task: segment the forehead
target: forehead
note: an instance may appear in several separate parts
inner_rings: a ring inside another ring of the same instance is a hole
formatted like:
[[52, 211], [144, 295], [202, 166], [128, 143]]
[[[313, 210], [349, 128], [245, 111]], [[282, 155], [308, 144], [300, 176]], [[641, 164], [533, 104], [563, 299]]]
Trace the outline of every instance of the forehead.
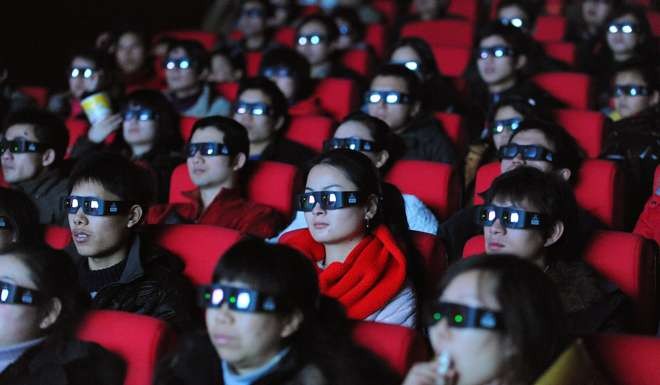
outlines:
[[266, 93], [259, 89], [245, 89], [239, 96], [239, 100], [244, 102], [253, 103], [266, 103], [268, 104], [272, 102], [270, 98]]
[[499, 120], [503, 119], [520, 118], [522, 117], [522, 114], [516, 110], [511, 106], [506, 106], [506, 105], [498, 108], [495, 114], [495, 119]]
[[475, 307], [485, 307], [498, 311], [501, 307], [496, 297], [497, 285], [497, 280], [490, 274], [483, 272], [472, 270], [460, 274], [454, 278], [444, 290], [441, 297], [443, 301], [453, 302]]
[[374, 140], [368, 128], [363, 124], [359, 122], [353, 121], [348, 121], [343, 123], [339, 126], [335, 132], [334, 137], [337, 138], [349, 138], [354, 137], [365, 140]]
[[313, 20], [304, 24], [299, 28], [298, 33], [301, 34], [323, 34], [327, 33], [327, 31], [324, 24], [319, 21], [315, 20]]
[[506, 197], [501, 194], [496, 194], [493, 198], [491, 204], [502, 207], [510, 207], [527, 211], [533, 212], [537, 212], [540, 210], [536, 206], [531, 203], [527, 198], [521, 200], [515, 201], [510, 197]]
[[647, 83], [644, 79], [641, 73], [637, 71], [624, 71], [616, 74], [615, 79], [615, 84], [624, 85], [628, 84], [643, 85], [647, 85]]
[[15, 124], [9, 127], [6, 131], [4, 135], [5, 139], [9, 140], [13, 140], [18, 138], [22, 138], [31, 141], [37, 141], [35, 133], [35, 127], [30, 124], [24, 124]]
[[224, 133], [217, 128], [213, 126], [205, 126], [197, 129], [192, 136], [190, 142], [193, 143], [214, 142], [218, 142], [222, 143], [224, 139]]
[[182, 47], [177, 47], [175, 48], [169, 52], [168, 57], [171, 58], [178, 58], [188, 56], [188, 52]]
[[254, 8], [264, 9], [264, 8], [263, 4], [257, 1], [247, 1], [243, 3], [242, 8], [245, 9], [256, 9]]
[[350, 181], [344, 171], [336, 167], [323, 164], [315, 166], [311, 169], [307, 178], [306, 188], [314, 190], [322, 190], [330, 186], [336, 186], [342, 189], [351, 190], [357, 189], [357, 187], [354, 183]]
[[9, 254], [0, 255], [0, 279], [20, 286], [35, 288], [37, 288], [31, 277], [31, 273], [26, 264], [14, 256]]
[[71, 195], [86, 196], [94, 197], [105, 200], [112, 200], [117, 201], [122, 199], [120, 197], [104, 188], [102, 184], [96, 181], [84, 180], [74, 185], [71, 192]]
[[117, 43], [121, 46], [127, 46], [135, 44], [141, 44], [141, 40], [140, 39], [136, 34], [131, 32], [127, 32], [127, 33], [122, 34]]
[[630, 23], [637, 23], [638, 21], [636, 17], [632, 14], [626, 14], [612, 20], [613, 23], [623, 23], [627, 22]]
[[392, 56], [392, 60], [399, 61], [410, 60], [417, 61], [421, 59], [418, 54], [412, 47], [408, 46], [403, 46], [398, 48], [393, 52]]
[[95, 62], [86, 58], [80, 57], [76, 57], [72, 60], [71, 65], [73, 67], [91, 67], [91, 68], [95, 67]]
[[371, 88], [377, 90], [392, 90], [402, 92], [408, 92], [408, 88], [406, 82], [403, 78], [395, 76], [376, 76], [372, 81]]
[[528, 130], [520, 131], [512, 137], [511, 142], [512, 143], [523, 145], [537, 145], [545, 148], [554, 152], [556, 149], [554, 145], [550, 143], [546, 136], [542, 131], [535, 129], [530, 129]]
[[481, 40], [479, 45], [481, 48], [485, 48], [497, 46], [504, 46], [509, 47], [510, 45], [508, 43], [502, 36], [498, 35], [492, 35], [487, 37], [486, 37]]
[[511, 4], [503, 7], [498, 11], [498, 15], [501, 17], [508, 17], [506, 18], [519, 17], [523, 18], [527, 17], [526, 13], [524, 11], [519, 5], [515, 4]]

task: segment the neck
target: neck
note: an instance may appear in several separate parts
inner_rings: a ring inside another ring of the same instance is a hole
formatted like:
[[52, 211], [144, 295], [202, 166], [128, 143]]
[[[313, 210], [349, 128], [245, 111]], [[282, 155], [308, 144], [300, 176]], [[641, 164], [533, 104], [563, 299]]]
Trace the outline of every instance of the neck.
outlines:
[[265, 38], [263, 34], [259, 34], [259, 35], [252, 36], [246, 39], [245, 41], [245, 45], [247, 49], [252, 50], [257, 50], [261, 48], [264, 43]]
[[326, 75], [329, 71], [332, 64], [329, 60], [322, 62], [311, 66], [311, 74], [312, 78], [322, 78], [326, 76]]
[[201, 84], [197, 84], [195, 85], [187, 88], [174, 91], [175, 96], [180, 99], [186, 98], [192, 96], [193, 96], [199, 93], [201, 89]]
[[327, 266], [334, 262], [344, 262], [346, 258], [359, 242], [364, 238], [365, 234], [364, 233], [360, 233], [349, 239], [343, 241], [339, 243], [329, 244], [324, 244], [325, 254], [324, 265]]
[[127, 243], [126, 245], [109, 255], [101, 257], [88, 257], [88, 265], [90, 270], [95, 271], [105, 269], [116, 265], [122, 262], [127, 256], [128, 252], [129, 244]]
[[217, 196], [223, 188], [228, 189], [235, 188], [236, 184], [235, 178], [233, 177], [228, 179], [224, 182], [216, 185], [200, 188], [200, 194], [203, 206], [204, 209], [208, 208], [213, 201]]
[[623, 62], [629, 60], [634, 55], [631, 53], [623, 53], [617, 54], [615, 52], [613, 56], [616, 62]]
[[492, 94], [493, 93], [499, 93], [507, 90], [511, 88], [516, 85], [516, 81], [515, 77], [511, 77], [510, 79], [506, 79], [502, 81], [495, 84], [492, 84], [488, 85], [489, 92]]
[[271, 144], [273, 140], [269, 140], [265, 141], [255, 142], [250, 142], [250, 146], [249, 150], [250, 156], [261, 155], [266, 148]]
[[139, 157], [150, 151], [152, 149], [153, 145], [149, 143], [150, 144], [139, 144], [131, 145], [131, 150], [134, 157]]

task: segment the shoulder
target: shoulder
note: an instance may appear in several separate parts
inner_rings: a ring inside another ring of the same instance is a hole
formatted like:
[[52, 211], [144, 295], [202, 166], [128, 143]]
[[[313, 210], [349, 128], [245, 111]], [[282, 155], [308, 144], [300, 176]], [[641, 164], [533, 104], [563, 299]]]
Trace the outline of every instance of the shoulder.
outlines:
[[406, 215], [410, 230], [419, 231], [429, 233], [434, 235], [437, 234], [438, 228], [438, 222], [435, 216], [431, 211], [420, 199], [413, 195], [407, 194], [403, 194], [403, 197]]
[[410, 286], [407, 285], [402, 288], [396, 296], [395, 296], [381, 309], [367, 317], [366, 320], [399, 325], [414, 328], [416, 324], [416, 300], [414, 292]]

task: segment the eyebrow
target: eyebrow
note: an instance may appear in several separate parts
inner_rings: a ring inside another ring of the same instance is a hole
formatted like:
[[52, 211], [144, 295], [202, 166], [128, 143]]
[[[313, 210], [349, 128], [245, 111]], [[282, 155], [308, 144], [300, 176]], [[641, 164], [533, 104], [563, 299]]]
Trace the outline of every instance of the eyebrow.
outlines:
[[[323, 191], [327, 190], [331, 188], [343, 188], [345, 187], [337, 184], [332, 184], [334, 185], [329, 185], [324, 187], [317, 191]], [[310, 187], [306, 187], [305, 190], [308, 191], [315, 191], [314, 189]]]

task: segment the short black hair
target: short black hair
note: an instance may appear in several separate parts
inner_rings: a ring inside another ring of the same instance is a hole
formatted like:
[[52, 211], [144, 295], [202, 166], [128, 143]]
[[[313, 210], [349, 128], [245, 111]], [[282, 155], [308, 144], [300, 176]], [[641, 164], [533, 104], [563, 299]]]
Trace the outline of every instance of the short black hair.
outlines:
[[233, 70], [240, 70], [245, 74], [245, 58], [241, 50], [231, 46], [227, 45], [221, 45], [212, 51], [209, 56], [209, 62], [216, 56], [221, 56], [227, 59], [231, 65]]
[[100, 152], [90, 154], [80, 159], [74, 167], [69, 178], [68, 190], [70, 193], [77, 184], [88, 182], [100, 184], [104, 189], [118, 196], [120, 200], [140, 205], [146, 211], [148, 204], [154, 199], [154, 191], [150, 182], [151, 176], [147, 170], [137, 165], [128, 159], [118, 154], [107, 152]]
[[264, 18], [267, 18], [272, 16], [274, 12], [274, 8], [270, 1], [266, 0], [245, 0], [241, 1], [241, 9], [248, 3], [258, 3], [263, 7], [264, 11]]
[[660, 84], [659, 77], [654, 67], [640, 60], [631, 60], [633, 61], [628, 61], [618, 64], [615, 68], [611, 80], [611, 85], [614, 86], [616, 77], [619, 74], [623, 72], [634, 72], [641, 76], [647, 87], [654, 91], [658, 91], [660, 88]]
[[24, 110], [20, 110], [8, 116], [3, 133], [4, 134], [9, 127], [19, 124], [24, 124], [34, 126], [34, 132], [38, 142], [55, 151], [55, 160], [54, 165], [57, 166], [65, 156], [69, 140], [69, 132], [63, 120], [55, 114], [48, 111], [37, 109], [28, 109]]
[[300, 20], [297, 25], [296, 30], [297, 35], [301, 28], [305, 25], [312, 22], [317, 22], [323, 25], [323, 26], [326, 31], [328, 44], [337, 40], [339, 36], [339, 32], [338, 28], [336, 24], [332, 18], [321, 13], [315, 13], [307, 16]]
[[244, 153], [246, 157], [249, 157], [249, 140], [246, 128], [238, 122], [230, 118], [219, 116], [210, 116], [197, 120], [194, 124], [188, 141], [189, 143], [194, 133], [199, 129], [211, 127], [223, 133], [224, 137], [223, 141], [229, 148], [233, 156], [239, 153]]
[[504, 95], [494, 104], [490, 108], [487, 115], [487, 123], [491, 123], [495, 120], [495, 116], [498, 110], [503, 107], [511, 107], [522, 115], [524, 119], [537, 119], [547, 121], [551, 121], [553, 117], [550, 111], [542, 106], [533, 99], [517, 94], [510, 95]]
[[312, 91], [313, 82], [311, 80], [311, 67], [307, 59], [296, 51], [285, 47], [275, 48], [264, 53], [260, 66], [260, 74], [264, 76], [264, 71], [269, 68], [276, 67], [283, 67], [288, 69], [295, 83], [295, 90], [294, 101], [300, 100], [308, 96]]
[[413, 102], [418, 101], [420, 96], [420, 81], [417, 75], [412, 71], [401, 64], [385, 64], [378, 69], [372, 78], [372, 82], [377, 77], [396, 77], [402, 79], [406, 83], [407, 91]]
[[497, 20], [486, 25], [480, 32], [475, 42], [474, 56], [475, 60], [478, 56], [478, 51], [481, 41], [491, 36], [500, 36], [513, 50], [515, 56], [529, 54], [532, 50], [533, 42], [529, 36], [518, 28], [508, 25], [503, 25]]
[[237, 94], [237, 102], [240, 98], [240, 95], [247, 90], [258, 90], [267, 95], [271, 102], [274, 113], [272, 118], [277, 119], [283, 116], [287, 121], [289, 117], [288, 110], [288, 103], [286, 98], [279, 88], [274, 82], [267, 78], [262, 76], [256, 76], [258, 77], [246, 78], [240, 82]]
[[398, 49], [402, 47], [408, 47], [414, 50], [420, 58], [421, 62], [421, 72], [424, 79], [429, 79], [436, 76], [441, 76], [431, 46], [424, 40], [417, 37], [404, 37], [397, 42], [392, 49], [389, 56], [391, 58], [392, 54]]
[[167, 59], [173, 51], [180, 48], [185, 51], [188, 57], [193, 62], [191, 63], [198, 74], [209, 67], [209, 57], [207, 52], [203, 45], [197, 41], [193, 40], [174, 40], [169, 44], [166, 56]]

